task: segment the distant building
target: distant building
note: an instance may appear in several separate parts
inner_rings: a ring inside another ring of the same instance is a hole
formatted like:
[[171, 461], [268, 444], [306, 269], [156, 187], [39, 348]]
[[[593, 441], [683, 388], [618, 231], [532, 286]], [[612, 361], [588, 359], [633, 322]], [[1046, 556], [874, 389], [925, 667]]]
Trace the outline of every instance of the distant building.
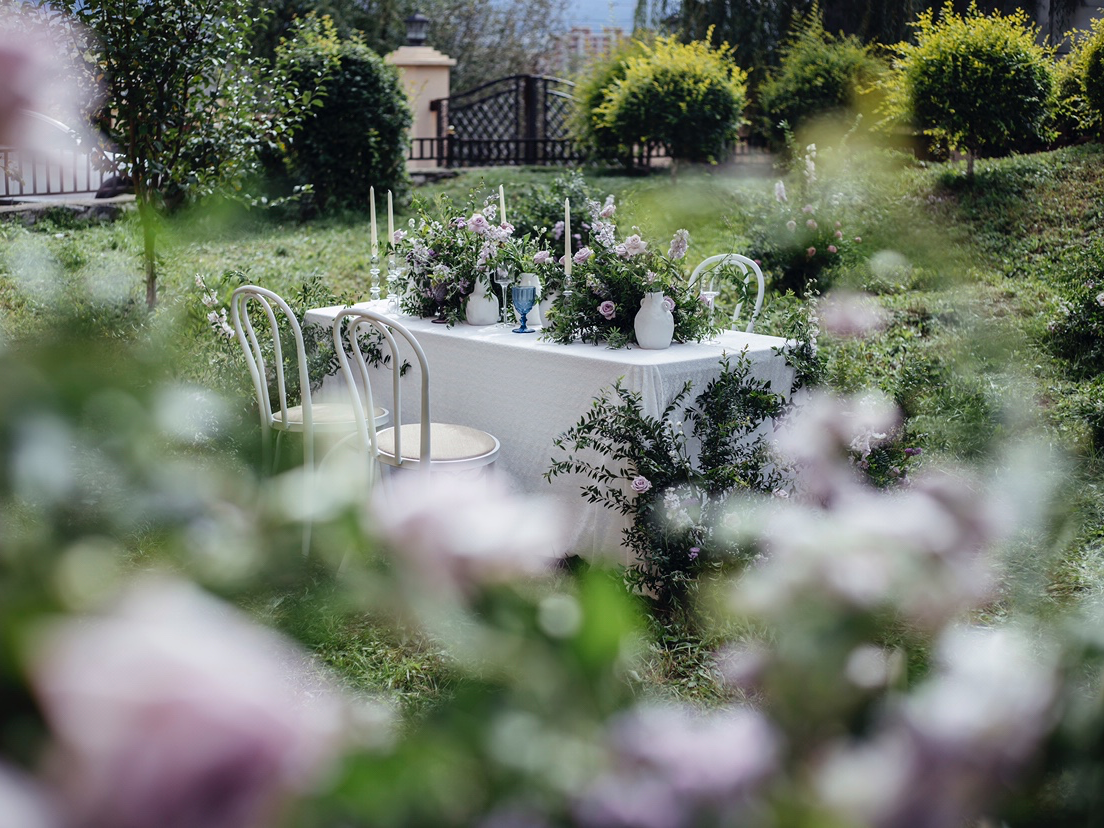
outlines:
[[564, 77], [569, 77], [584, 69], [597, 59], [609, 56], [627, 36], [621, 27], [603, 27], [600, 32], [594, 32], [588, 27], [576, 26], [554, 40], [551, 48], [539, 63], [540, 73]]

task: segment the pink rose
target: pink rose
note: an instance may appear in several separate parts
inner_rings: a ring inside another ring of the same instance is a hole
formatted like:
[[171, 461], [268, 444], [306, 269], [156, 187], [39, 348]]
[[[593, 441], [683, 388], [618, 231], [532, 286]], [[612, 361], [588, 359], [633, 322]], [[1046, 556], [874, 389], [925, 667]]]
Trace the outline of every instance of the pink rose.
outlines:
[[612, 301], [607, 300], [599, 304], [598, 311], [605, 319], [610, 320], [616, 315], [616, 306]]
[[807, 256], [811, 258], [812, 257], [816, 254], [816, 248], [812, 246], [810, 246], [807, 250]]
[[641, 494], [646, 492], [652, 488], [651, 482], [645, 476], [636, 476], [631, 483], [631, 487], [634, 492]]
[[551, 257], [550, 251], [542, 250], [535, 253], [533, 258], [534, 264], [542, 264], [548, 261]]
[[588, 247], [583, 247], [574, 254], [573, 259], [574, 263], [582, 265], [592, 257], [593, 251]]
[[811, 229], [815, 229], [819, 226], [816, 221], [812, 219], [806, 221], [806, 226]]
[[466, 225], [468, 230], [474, 233], [482, 235], [489, 229], [490, 225], [485, 216], [480, 213], [475, 213], [472, 217], [468, 219]]
[[829, 245], [827, 249], [829, 253], [830, 253], [834, 254], [838, 252], [837, 246], [833, 245]]

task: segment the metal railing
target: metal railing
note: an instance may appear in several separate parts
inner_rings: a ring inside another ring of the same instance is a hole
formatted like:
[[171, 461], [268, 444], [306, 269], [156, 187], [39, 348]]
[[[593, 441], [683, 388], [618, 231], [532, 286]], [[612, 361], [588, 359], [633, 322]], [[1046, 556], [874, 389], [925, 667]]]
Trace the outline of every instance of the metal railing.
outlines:
[[96, 162], [91, 154], [80, 149], [58, 149], [43, 151], [0, 147], [0, 198], [13, 198], [33, 196], [76, 194], [93, 194], [100, 189], [105, 180], [116, 173], [109, 162]]

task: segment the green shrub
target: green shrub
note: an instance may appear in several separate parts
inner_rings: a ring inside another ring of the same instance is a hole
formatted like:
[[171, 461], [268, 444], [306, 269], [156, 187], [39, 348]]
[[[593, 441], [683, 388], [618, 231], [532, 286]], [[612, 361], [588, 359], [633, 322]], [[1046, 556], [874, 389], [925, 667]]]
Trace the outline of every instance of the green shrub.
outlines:
[[746, 73], [731, 61], [731, 51], [726, 43], [714, 50], [705, 40], [682, 45], [672, 37], [659, 37], [652, 46], [641, 45], [641, 53], [627, 57], [624, 62], [624, 75], [609, 88], [602, 103], [594, 110], [594, 116], [602, 127], [603, 140], [615, 140], [618, 148], [637, 146], [663, 147], [673, 159], [715, 163], [735, 139], [742, 122], [746, 98]]
[[365, 209], [370, 185], [381, 191], [391, 189], [396, 196], [406, 192], [410, 182], [406, 171], [407, 135], [413, 118], [396, 68], [387, 64], [358, 38], [338, 40], [331, 22], [325, 19], [293, 48], [302, 50], [298, 60], [300, 83], [307, 83], [332, 65], [322, 104], [310, 113], [287, 147], [286, 166], [294, 185], [310, 185], [313, 190], [303, 202], [309, 210], [327, 211], [344, 208]]
[[818, 9], [798, 23], [781, 49], [781, 65], [771, 73], [760, 88], [759, 105], [763, 119], [762, 130], [775, 147], [781, 147], [785, 138], [782, 121], [796, 130], [813, 118], [828, 117], [842, 122], [852, 120], [864, 88], [870, 88], [883, 69], [882, 65], [856, 37], [836, 37], [825, 31]]
[[616, 134], [597, 111], [618, 83], [624, 79], [627, 59], [643, 54], [643, 48], [640, 41], [625, 40], [606, 58], [595, 62], [581, 78], [576, 88], [577, 105], [573, 114], [571, 126], [573, 137], [591, 158], [607, 161], [624, 160], [631, 164], [632, 146], [621, 146]]
[[1082, 125], [1086, 130], [1098, 134], [1104, 121], [1104, 18], [1096, 18], [1088, 35], [1078, 42], [1075, 53], [1070, 58], [1076, 57], [1074, 64], [1079, 70], [1079, 79], [1084, 100], [1087, 106], [1086, 121]]
[[996, 12], [986, 17], [972, 4], [964, 16], [957, 15], [948, 2], [937, 17], [931, 9], [921, 13], [915, 25], [916, 42], [899, 44], [896, 48], [899, 60], [889, 80], [885, 110], [897, 118], [906, 118], [926, 135], [968, 155], [968, 172], [972, 174], [974, 157], [1000, 155], [1032, 149], [1046, 139], [1053, 81], [1052, 50], [1037, 44], [1035, 27], [1021, 9], [1005, 17]]

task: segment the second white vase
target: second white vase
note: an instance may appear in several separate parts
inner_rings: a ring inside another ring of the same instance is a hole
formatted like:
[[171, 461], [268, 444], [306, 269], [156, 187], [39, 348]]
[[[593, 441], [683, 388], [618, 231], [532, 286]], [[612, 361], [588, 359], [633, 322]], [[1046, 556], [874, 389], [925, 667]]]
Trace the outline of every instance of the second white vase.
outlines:
[[634, 319], [634, 327], [637, 343], [642, 349], [667, 349], [672, 341], [674, 329], [674, 320], [672, 312], [667, 306], [663, 292], [646, 293], [641, 302], [641, 307]]

